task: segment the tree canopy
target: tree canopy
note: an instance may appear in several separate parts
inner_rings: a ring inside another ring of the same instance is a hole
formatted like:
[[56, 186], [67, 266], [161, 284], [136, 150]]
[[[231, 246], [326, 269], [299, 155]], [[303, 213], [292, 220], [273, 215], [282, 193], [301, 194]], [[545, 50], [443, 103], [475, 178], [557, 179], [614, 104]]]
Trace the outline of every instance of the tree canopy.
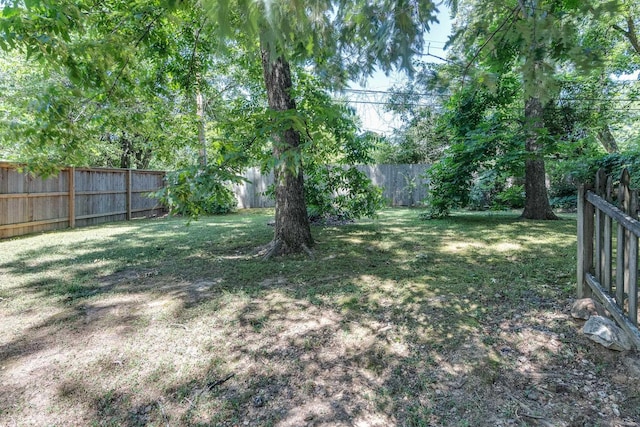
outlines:
[[[432, 216], [446, 215], [451, 208], [463, 206], [502, 206], [506, 196], [510, 202], [507, 206], [524, 208], [523, 218], [554, 218], [547, 193], [547, 164], [551, 164], [551, 176], [567, 168], [558, 164], [620, 150], [619, 138], [626, 138], [625, 148], [633, 140], [635, 109], [627, 107], [637, 105], [637, 85], [621, 83], [616, 76], [639, 71], [633, 40], [639, 17], [635, 3], [624, 1], [596, 2], [571, 2], [547, 0], [489, 2], [481, 0], [453, 1], [456, 25], [448, 46], [447, 64], [437, 65], [426, 64], [417, 73], [417, 79], [400, 92], [431, 94], [436, 104], [436, 119], [431, 125], [410, 108], [405, 142], [422, 126], [445, 130], [429, 141], [443, 141], [443, 152], [430, 174], [432, 183], [429, 201]], [[483, 188], [480, 193], [491, 193], [492, 202], [481, 201], [474, 189]], [[519, 188], [524, 192], [521, 201], [515, 197]], [[438, 98], [440, 93], [449, 93], [449, 98]], [[628, 133], [618, 132], [624, 127]]]
[[[166, 159], [180, 152], [197, 152], [201, 165], [214, 158], [218, 163], [247, 158], [246, 153], [264, 151], [254, 143], [264, 139], [271, 148], [270, 166], [276, 171], [276, 226], [270, 254], [308, 251], [312, 241], [305, 202], [303, 167], [315, 165], [309, 156], [329, 138], [338, 147], [349, 150], [343, 141], [346, 131], [351, 141], [356, 141], [339, 114], [325, 121], [333, 127], [314, 125], [313, 113], [327, 115], [329, 110], [303, 108], [304, 99], [297, 99], [298, 69], [306, 69], [316, 78], [314, 84], [327, 89], [343, 88], [349, 80], [368, 77], [375, 69], [413, 71], [412, 55], [421, 50], [429, 24], [435, 20], [436, 8], [432, 1], [381, 0], [352, 2], [343, 0], [308, 2], [293, 0], [269, 1], [223, 0], [157, 0], [152, 2], [15, 0], [4, 2], [0, 14], [0, 49], [24, 55], [27, 61], [37, 61], [42, 76], [58, 76], [41, 94], [40, 105], [22, 125], [3, 124], [2, 132], [24, 140], [22, 154], [42, 171], [52, 167], [86, 162], [100, 145], [117, 147], [121, 165], [147, 167], [149, 153], [167, 153]], [[230, 132], [240, 106], [261, 112], [254, 134]], [[221, 140], [214, 153], [207, 152], [208, 139]]]

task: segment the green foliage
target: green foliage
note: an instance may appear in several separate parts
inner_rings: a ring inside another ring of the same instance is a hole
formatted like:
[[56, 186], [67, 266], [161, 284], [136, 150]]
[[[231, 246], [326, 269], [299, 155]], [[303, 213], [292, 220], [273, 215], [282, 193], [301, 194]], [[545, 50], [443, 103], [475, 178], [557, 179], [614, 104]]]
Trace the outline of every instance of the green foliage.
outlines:
[[441, 118], [440, 126], [447, 129], [452, 145], [446, 149], [442, 158], [430, 168], [427, 174], [430, 182], [426, 203], [428, 211], [424, 216], [428, 218], [438, 218], [447, 216], [451, 210], [469, 206], [479, 209], [490, 207], [496, 194], [508, 187], [506, 178], [522, 176], [523, 150], [523, 140], [518, 122], [518, 114], [511, 108], [517, 88], [517, 82], [512, 75], [506, 75], [497, 82], [498, 86], [496, 92], [480, 88], [471, 88], [452, 97], [446, 112]]
[[388, 138], [381, 138], [376, 142], [374, 158], [378, 164], [431, 164], [439, 160], [450, 143], [447, 133], [440, 124], [440, 117], [427, 109], [421, 109], [407, 124], [396, 130], [393, 136]]
[[382, 190], [378, 187], [373, 185], [370, 180], [365, 174], [354, 167], [325, 166], [313, 169], [307, 173], [305, 191], [305, 196], [308, 214], [311, 220], [320, 221], [330, 218], [335, 219], [348, 220], [375, 216], [376, 212], [384, 206], [384, 200], [382, 196]]
[[231, 212], [238, 205], [233, 191], [228, 187], [231, 182], [240, 182], [241, 178], [230, 169], [214, 165], [205, 167], [199, 166], [193, 166], [167, 174], [165, 187], [152, 195], [157, 198], [175, 215], [182, 215], [197, 219], [200, 215], [223, 214]]
[[640, 151], [629, 151], [618, 153], [604, 154], [595, 150], [569, 159], [550, 163], [549, 174], [551, 184], [550, 191], [550, 200], [553, 206], [565, 210], [572, 210], [576, 208], [577, 200], [576, 196], [579, 185], [583, 183], [593, 183], [597, 171], [601, 168], [616, 181], [620, 177], [623, 170], [628, 169], [632, 178], [631, 187], [640, 189]]
[[494, 202], [492, 206], [493, 209], [519, 209], [524, 207], [525, 198], [524, 189], [524, 185], [511, 185], [503, 190], [495, 196]]
[[613, 153], [596, 160], [594, 164], [587, 170], [591, 179], [585, 179], [585, 182], [592, 181], [596, 171], [600, 168], [603, 168], [607, 174], [612, 175], [614, 179], [618, 179], [624, 169], [628, 169], [632, 179], [632, 187], [640, 188], [640, 151], [630, 151], [623, 153]]
[[485, 210], [490, 208], [503, 182], [497, 182], [497, 174], [494, 170], [490, 169], [481, 172], [473, 181], [469, 190], [467, 206], [470, 210]]
[[464, 163], [459, 160], [464, 156], [464, 147], [459, 144], [450, 148], [444, 158], [430, 168], [427, 173], [429, 181], [429, 189], [427, 198], [425, 202], [428, 211], [422, 216], [426, 219], [447, 217], [452, 209], [459, 207], [466, 206], [469, 199], [468, 191], [472, 182], [473, 165], [470, 163]]
[[[420, 52], [424, 44], [423, 34], [428, 32], [430, 24], [436, 20], [436, 4], [431, 1], [420, 1], [408, 5], [405, 1], [391, 0], [358, 1], [342, 0], [307, 2], [303, 0], [253, 1], [208, 0], [201, 2], [204, 9], [213, 22], [217, 22], [216, 35], [222, 39], [230, 39], [253, 49], [259, 39], [262, 47], [270, 51], [272, 57], [282, 55], [293, 64], [312, 65], [325, 84], [336, 87], [344, 87], [349, 80], [371, 75], [377, 67], [386, 72], [396, 69], [412, 71], [413, 67], [411, 60], [414, 52]], [[188, 6], [191, 2], [182, 2]]]
[[329, 218], [354, 219], [374, 216], [376, 211], [384, 205], [380, 189], [374, 186], [366, 175], [358, 170], [354, 165], [370, 163], [374, 140], [366, 136], [358, 135], [358, 121], [353, 110], [341, 103], [336, 102], [323, 87], [319, 79], [302, 70], [297, 70], [295, 77], [296, 83], [294, 93], [298, 101], [298, 113], [303, 119], [294, 124], [300, 131], [303, 138], [301, 159], [305, 174], [305, 197], [310, 218], [318, 220]]

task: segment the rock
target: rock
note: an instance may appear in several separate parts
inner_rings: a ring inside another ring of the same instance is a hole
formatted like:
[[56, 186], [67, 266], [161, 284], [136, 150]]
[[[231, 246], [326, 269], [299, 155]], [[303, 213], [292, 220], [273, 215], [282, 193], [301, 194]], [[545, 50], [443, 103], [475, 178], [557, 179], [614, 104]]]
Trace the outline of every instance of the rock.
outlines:
[[589, 337], [592, 340], [604, 346], [609, 349], [619, 351], [627, 351], [631, 350], [631, 344], [629, 339], [625, 332], [621, 329], [610, 319], [597, 315], [593, 315], [588, 319], [583, 328], [583, 333]]
[[535, 401], [539, 400], [540, 399], [540, 395], [535, 391], [532, 390], [532, 391], [527, 392], [525, 396], [529, 399]]
[[640, 359], [630, 357], [626, 357], [623, 361], [623, 363], [630, 377], [634, 379], [640, 379]]
[[606, 317], [606, 311], [602, 305], [598, 302], [590, 298], [584, 298], [575, 301], [572, 306], [571, 311], [572, 317], [579, 319], [588, 320], [592, 316], [596, 315]]
[[620, 411], [618, 405], [614, 404], [611, 404], [611, 410], [615, 416], [619, 417], [620, 415]]
[[263, 397], [261, 396], [256, 396], [255, 398], [254, 396], [253, 403], [254, 407], [263, 407], [265, 402]]

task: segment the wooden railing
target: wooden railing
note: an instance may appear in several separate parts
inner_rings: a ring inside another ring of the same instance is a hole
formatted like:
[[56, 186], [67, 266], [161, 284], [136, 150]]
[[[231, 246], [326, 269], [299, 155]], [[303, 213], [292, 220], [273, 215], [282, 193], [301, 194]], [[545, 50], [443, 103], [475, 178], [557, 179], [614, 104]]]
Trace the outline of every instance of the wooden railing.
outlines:
[[148, 193], [156, 191], [164, 185], [165, 172], [140, 170], [99, 168], [64, 168], [57, 175], [44, 179], [21, 172], [16, 164], [0, 163], [0, 238], [16, 236], [36, 232], [93, 225], [105, 222], [127, 220], [139, 217], [155, 216], [166, 211], [155, 199], [147, 197]]
[[617, 322], [628, 334], [637, 349], [640, 349], [640, 333], [638, 329], [638, 239], [640, 235], [640, 221], [638, 221], [638, 191], [630, 188], [630, 173], [625, 169], [622, 174], [616, 191], [614, 192], [613, 178], [601, 170], [596, 175], [595, 186], [583, 185], [579, 188], [578, 203], [578, 258], [577, 281], [579, 298], [589, 297], [595, 295], [601, 301]]

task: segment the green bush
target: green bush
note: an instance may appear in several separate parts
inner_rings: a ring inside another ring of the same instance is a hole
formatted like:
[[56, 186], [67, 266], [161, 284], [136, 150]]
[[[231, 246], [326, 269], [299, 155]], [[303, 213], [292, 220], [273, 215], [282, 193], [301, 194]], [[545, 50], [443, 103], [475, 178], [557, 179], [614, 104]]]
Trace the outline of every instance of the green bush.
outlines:
[[355, 167], [325, 166], [313, 168], [307, 171], [305, 185], [305, 196], [309, 218], [315, 221], [320, 221], [330, 218], [348, 220], [374, 216], [378, 210], [384, 206], [384, 200], [382, 196], [382, 189], [372, 184], [370, 179], [362, 172]]
[[630, 152], [585, 156], [569, 161], [550, 162], [549, 173], [551, 184], [549, 192], [551, 207], [566, 210], [575, 210], [577, 205], [577, 192], [581, 183], [594, 182], [597, 171], [601, 168], [609, 175], [611, 175], [616, 183], [625, 168], [629, 170], [632, 179], [631, 186], [635, 188], [640, 188], [640, 152]]
[[188, 216], [197, 219], [199, 215], [225, 214], [234, 210], [237, 206], [237, 201], [233, 192], [229, 186], [229, 182], [238, 182], [242, 179], [232, 171], [219, 166], [215, 165], [206, 167], [194, 166], [167, 174], [165, 187], [152, 195], [167, 207], [172, 214]]
[[449, 153], [438, 162], [433, 165], [426, 173], [428, 183], [428, 193], [425, 200], [426, 212], [420, 215], [422, 219], [434, 219], [447, 217], [452, 209], [464, 207], [469, 203], [470, 189], [473, 182], [472, 178], [474, 170], [474, 166], [469, 162], [461, 161], [460, 150], [461, 145], [460, 144], [450, 148]]
[[500, 192], [496, 195], [492, 205], [492, 209], [519, 209], [524, 207], [525, 199], [524, 185], [513, 185], [506, 188]]
[[496, 195], [498, 194], [503, 184], [502, 182], [498, 182], [498, 173], [494, 170], [485, 170], [473, 180], [472, 185], [469, 191], [469, 199], [466, 207], [472, 210], [485, 210], [493, 207]]
[[553, 209], [558, 209], [566, 211], [575, 211], [577, 207], [577, 194], [570, 195], [561, 197], [554, 197], [550, 198], [550, 204]]
[[[352, 166], [337, 166], [323, 165], [308, 168], [305, 174], [305, 201], [307, 208], [307, 213], [310, 220], [321, 222], [328, 219], [349, 220], [374, 217], [377, 211], [385, 206], [385, 201], [382, 195], [382, 189], [372, 184], [367, 175]], [[266, 190], [266, 195], [275, 198], [275, 188], [273, 184]]]

